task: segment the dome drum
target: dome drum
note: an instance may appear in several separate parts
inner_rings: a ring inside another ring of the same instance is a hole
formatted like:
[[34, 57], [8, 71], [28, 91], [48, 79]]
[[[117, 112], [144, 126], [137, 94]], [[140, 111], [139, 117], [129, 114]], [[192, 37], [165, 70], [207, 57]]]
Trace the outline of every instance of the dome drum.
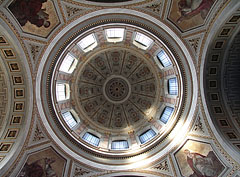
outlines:
[[[112, 23], [99, 26], [85, 32], [73, 33], [72, 37], [66, 40], [65, 46], [61, 46], [54, 56], [48, 72], [50, 78], [57, 78], [53, 83], [51, 79], [46, 79], [48, 87], [51, 86], [51, 99], [47, 101], [53, 103], [54, 107], [49, 109], [53, 118], [50, 122], [55, 124], [54, 126], [62, 132], [58, 137], [66, 137], [65, 140], [69, 142], [67, 146], [75, 152], [81, 151], [81, 153], [85, 158], [90, 153], [107, 159], [136, 156], [149, 151], [158, 144], [160, 149], [163, 148], [160, 142], [164, 141], [168, 141], [166, 138], [178, 121], [181, 114], [180, 110], [183, 106], [182, 99], [183, 101], [184, 88], [182, 83], [185, 79], [181, 62], [187, 62], [184, 57], [180, 60], [176, 60], [175, 57], [184, 56], [183, 53], [176, 53], [168, 42], [164, 44], [166, 32], [159, 28], [163, 32], [163, 36], [159, 35], [160, 39], [150, 32], [143, 28], [125, 23]], [[111, 35], [120, 37], [117, 42], [108, 40], [107, 28], [116, 33]], [[128, 145], [116, 150], [111, 149], [115, 140], [118, 143], [128, 143]], [[66, 85], [61, 89], [57, 90], [57, 84], [61, 84]], [[56, 98], [60, 95], [63, 95], [60, 101]], [[189, 83], [190, 74], [185, 80]], [[191, 94], [191, 83], [188, 87]], [[187, 104], [184, 106], [188, 107], [191, 105]]]

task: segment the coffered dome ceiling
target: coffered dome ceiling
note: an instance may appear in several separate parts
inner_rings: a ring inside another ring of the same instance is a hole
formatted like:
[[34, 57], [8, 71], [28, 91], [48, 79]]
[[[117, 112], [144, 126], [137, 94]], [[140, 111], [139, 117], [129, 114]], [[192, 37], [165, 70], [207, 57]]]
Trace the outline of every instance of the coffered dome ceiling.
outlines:
[[[3, 96], [0, 121], [0, 176], [34, 176], [36, 166], [39, 170], [39, 174], [51, 174], [57, 176], [147, 176], [151, 177], [162, 176], [240, 176], [239, 159], [240, 138], [238, 121], [239, 113], [238, 95], [237, 73], [239, 38], [240, 3], [236, 0], [222, 1], [214, 0], [189, 2], [184, 0], [160, 1], [152, 0], [146, 1], [116, 0], [111, 3], [101, 0], [78, 1], [66, 0], [62, 1], [52, 0], [40, 1], [22, 0], [0, 2], [0, 16], [2, 20], [0, 29], [0, 96]], [[198, 160], [203, 160], [202, 169], [198, 167]], [[24, 7], [31, 7], [34, 12]]]
[[[141, 28], [127, 24], [107, 24], [99, 26], [93, 30], [89, 30], [84, 36], [79, 35], [70, 46], [66, 47], [57, 65], [55, 65], [55, 73], [52, 77], [57, 79], [52, 89], [53, 93], [52, 101], [56, 103], [54, 109], [60, 111], [56, 115], [61, 123], [67, 130], [71, 129], [72, 135], [87, 145], [97, 145], [102, 151], [111, 149], [110, 145], [116, 141], [126, 141], [126, 147], [119, 147], [119, 150], [127, 150], [128, 154], [132, 151], [136, 153], [136, 150], [140, 152], [145, 149], [137, 145], [139, 143], [152, 145], [153, 141], [162, 139], [173, 129], [172, 125], [176, 123], [179, 116], [180, 103], [182, 99], [179, 95], [182, 95], [182, 81], [181, 72], [177, 63], [168, 47], [164, 43], [149, 32], [144, 32]], [[89, 141], [84, 138], [87, 132], [95, 138], [105, 138], [97, 144]], [[122, 32], [122, 40], [115, 37], [111, 38], [111, 34], [120, 35]], [[95, 41], [94, 43], [90, 42], [87, 46], [85, 39], [90, 40], [91, 36]], [[63, 98], [60, 98], [61, 94], [60, 87], [65, 89]], [[68, 68], [64, 68], [67, 64], [71, 57], [71, 63]], [[152, 132], [151, 137], [147, 137], [148, 132]], [[79, 59], [75, 59], [76, 53], [78, 53]], [[138, 139], [142, 134], [145, 139]], [[111, 151], [114, 155], [119, 152]], [[80, 44], [85, 44], [83, 49]], [[140, 41], [137, 40], [137, 34], [139, 37]], [[69, 50], [69, 48], [74, 48], [74, 50]], [[149, 51], [148, 55], [144, 52]], [[147, 133], [145, 137], [144, 132]]]
[[[133, 163], [140, 163], [136, 160], [144, 153], [146, 157], [157, 156], [159, 151], [170, 148], [170, 144], [164, 147], [164, 143], [171, 144], [171, 139], [177, 138], [176, 133], [183, 122], [189, 122], [184, 125], [188, 127], [191, 120], [189, 115], [194, 113], [190, 108], [196, 106], [196, 92], [193, 88], [193, 80], [194, 70], [189, 71], [189, 60], [184, 56], [188, 53], [182, 52], [174, 39], [162, 28], [147, 21], [148, 26], [141, 26], [139, 18], [133, 16], [131, 21], [125, 20], [125, 15], [118, 15], [110, 14], [106, 16], [102, 16], [100, 22], [96, 16], [93, 22], [82, 23], [67, 31], [65, 36], [71, 36], [67, 38], [63, 37], [59, 39], [54, 50], [47, 58], [43, 74], [48, 72], [47, 76], [42, 75], [42, 84], [48, 87], [41, 87], [42, 99], [47, 100], [48, 105], [43, 104], [43, 108], [46, 113], [51, 115], [53, 119], [47, 118], [47, 122], [54, 127], [53, 131], [66, 148], [74, 152], [76, 156], [86, 158], [90, 154], [97, 157], [93, 163], [99, 164], [103, 159], [109, 165], [102, 168], [108, 168], [111, 163], [119, 164], [122, 169], [131, 168], [122, 158], [131, 158]], [[121, 28], [124, 32], [121, 40], [115, 42], [107, 30], [120, 30]], [[62, 97], [61, 87], [65, 89]], [[119, 145], [124, 142], [127, 146]], [[67, 61], [71, 62], [67, 68]], [[118, 144], [116, 149], [114, 143]], [[88, 29], [84, 30], [87, 24]], [[187, 128], [182, 133], [186, 132]]]
[[[120, 47], [112, 48], [101, 52], [95, 56], [91, 57], [85, 65], [76, 69], [80, 72], [75, 76], [77, 77], [76, 81], [77, 85], [76, 89], [79, 95], [77, 96], [73, 95], [74, 102], [76, 102], [79, 111], [83, 112], [80, 117], [87, 120], [93, 124], [96, 123], [96, 127], [102, 128], [111, 131], [128, 131], [137, 128], [140, 124], [144, 125], [146, 121], [152, 117], [155, 117], [156, 112], [150, 111], [151, 107], [160, 107], [160, 95], [162, 91], [160, 91], [160, 80], [158, 76], [158, 72], [153, 70], [153, 69], [144, 57], [137, 55], [131, 51]], [[73, 88], [76, 83], [72, 83]]]

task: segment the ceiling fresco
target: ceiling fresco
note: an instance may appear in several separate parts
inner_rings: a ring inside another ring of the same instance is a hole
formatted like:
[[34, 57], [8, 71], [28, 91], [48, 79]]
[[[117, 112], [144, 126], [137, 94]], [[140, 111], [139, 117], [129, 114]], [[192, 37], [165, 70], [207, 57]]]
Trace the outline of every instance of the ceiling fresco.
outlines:
[[66, 160], [63, 158], [58, 154], [51, 148], [47, 148], [42, 150], [34, 153], [29, 154], [29, 155], [25, 164], [24, 165], [23, 169], [21, 171], [18, 176], [20, 177], [33, 176], [45, 176], [43, 175], [50, 176], [63, 176], [66, 163]]
[[203, 25], [207, 17], [214, 5], [214, 0], [191, 1], [186, 0], [180, 0], [176, 1], [171, 1], [171, 7], [169, 11], [169, 15], [168, 18], [179, 28], [183, 31], [186, 31], [200, 26]]
[[16, 0], [11, 3], [8, 8], [21, 27], [24, 32], [36, 35], [43, 37], [47, 37], [52, 30], [59, 24], [59, 20], [56, 12], [54, 3], [53, 1], [45, 0], [44, 1], [40, 0], [29, 0]]
[[196, 141], [188, 140], [180, 150], [176, 153], [175, 157], [180, 167], [181, 174], [184, 176], [201, 176], [205, 175], [210, 176], [221, 176], [222, 173], [224, 169], [222, 162], [218, 159], [213, 150], [209, 144]]

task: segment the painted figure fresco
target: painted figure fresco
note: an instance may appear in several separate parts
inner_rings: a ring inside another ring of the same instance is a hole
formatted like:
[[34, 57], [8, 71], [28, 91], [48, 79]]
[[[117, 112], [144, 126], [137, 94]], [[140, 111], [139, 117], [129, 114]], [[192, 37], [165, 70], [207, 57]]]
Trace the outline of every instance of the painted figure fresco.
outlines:
[[19, 176], [20, 177], [53, 177], [57, 177], [57, 175], [53, 168], [52, 168], [51, 164], [55, 162], [55, 159], [53, 158], [44, 158], [33, 162], [30, 164], [26, 163], [23, 168]]
[[46, 9], [42, 9], [42, 4], [48, 0], [17, 0], [9, 6], [9, 8], [12, 12], [19, 22], [21, 26], [24, 26], [28, 21], [32, 24], [36, 25], [38, 27], [44, 26], [46, 28], [50, 27], [49, 14], [46, 13]]
[[9, 9], [20, 25], [22, 27], [23, 31], [28, 33], [33, 34], [40, 36], [45, 37], [60, 23], [59, 19], [57, 15], [53, 1], [49, 0], [15, 0], [9, 5]]
[[191, 140], [188, 140], [185, 144], [181, 149], [181, 150], [177, 152], [175, 156], [179, 165], [181, 173], [185, 176], [188, 177], [218, 177], [224, 169], [224, 167], [221, 162], [220, 162], [209, 144]]
[[27, 160], [18, 176], [19, 177], [59, 177], [63, 176], [64, 172], [65, 165], [66, 161], [60, 156], [51, 148], [47, 148], [47, 149], [35, 153], [30, 155]]
[[208, 151], [210, 152], [206, 156], [199, 153], [193, 152], [191, 152], [187, 149], [185, 149], [184, 152], [186, 155], [188, 164], [194, 173], [191, 175], [190, 176], [192, 177], [197, 176], [195, 177], [209, 176], [213, 177], [217, 176], [219, 169], [221, 169], [222, 166], [213, 152], [214, 151]]
[[199, 14], [201, 15], [202, 19], [205, 19], [214, 1], [212, 0], [180, 0], [178, 3], [178, 7], [181, 14], [181, 17], [178, 18], [177, 23], [179, 23], [184, 20], [192, 17]]
[[215, 0], [173, 0], [172, 3], [172, 5], [170, 11], [169, 19], [172, 21], [179, 27], [184, 31], [194, 27], [196, 27], [204, 23], [204, 20], [207, 16]]

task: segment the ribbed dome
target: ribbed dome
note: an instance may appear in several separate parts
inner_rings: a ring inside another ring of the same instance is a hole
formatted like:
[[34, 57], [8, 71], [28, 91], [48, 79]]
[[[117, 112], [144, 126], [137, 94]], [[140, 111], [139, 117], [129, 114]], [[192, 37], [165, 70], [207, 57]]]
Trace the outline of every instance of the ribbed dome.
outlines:
[[162, 80], [159, 76], [160, 70], [153, 62], [135, 51], [130, 49], [125, 49], [119, 46], [114, 48], [114, 43], [111, 48], [102, 51], [92, 56], [83, 64], [77, 67], [78, 74], [76, 76], [76, 83], [70, 84], [73, 88], [76, 84], [76, 91], [79, 95], [72, 94], [72, 98], [79, 110], [80, 119], [86, 120], [98, 127], [109, 131], [120, 132], [127, 128], [128, 131], [135, 130], [140, 124], [143, 125], [152, 117], [156, 118], [156, 111], [155, 107], [159, 107], [161, 102], [159, 98], [161, 92], [160, 87], [162, 84]]
[[150, 33], [147, 33], [139, 28], [131, 26], [131, 29], [125, 28], [129, 25], [124, 24], [112, 25], [100, 26], [77, 38], [70, 47], [75, 50], [65, 49], [56, 67], [56, 73], [57, 79], [53, 89], [53, 95], [56, 95], [56, 108], [61, 114], [57, 113], [63, 126], [67, 129], [83, 143], [87, 145], [99, 147], [108, 150], [114, 148], [112, 144], [126, 143], [126, 147], [119, 148], [119, 150], [131, 150], [137, 143], [144, 144], [151, 144], [166, 132], [164, 130], [172, 123], [176, 121], [175, 115], [179, 105], [178, 97], [181, 86], [179, 79], [180, 74], [176, 63], [168, 48], [162, 46], [162, 42]]

